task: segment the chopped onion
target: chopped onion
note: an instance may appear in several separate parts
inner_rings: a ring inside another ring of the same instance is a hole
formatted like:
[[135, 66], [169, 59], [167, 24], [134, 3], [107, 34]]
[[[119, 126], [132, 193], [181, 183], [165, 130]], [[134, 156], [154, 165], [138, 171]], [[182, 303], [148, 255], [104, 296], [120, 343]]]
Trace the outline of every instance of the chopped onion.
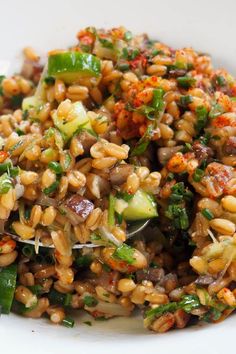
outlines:
[[19, 183], [18, 182], [15, 186], [16, 198], [17, 200], [21, 198], [23, 196], [24, 192], [25, 189], [23, 185]]
[[108, 231], [106, 227], [102, 226], [104, 227], [100, 227], [99, 230], [103, 239], [111, 242], [117, 246], [121, 245], [121, 241], [120, 241], [117, 239], [115, 237], [112, 233]]
[[52, 206], [56, 207], [57, 205], [57, 201], [54, 199], [49, 197], [42, 193], [37, 200], [37, 204], [44, 206]]

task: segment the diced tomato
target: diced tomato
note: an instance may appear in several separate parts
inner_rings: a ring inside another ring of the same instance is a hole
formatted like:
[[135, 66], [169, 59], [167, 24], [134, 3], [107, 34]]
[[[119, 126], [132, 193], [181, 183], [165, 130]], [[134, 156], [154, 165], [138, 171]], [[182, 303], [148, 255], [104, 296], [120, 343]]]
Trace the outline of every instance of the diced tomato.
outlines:
[[4, 162], [9, 156], [9, 153], [4, 151], [0, 151], [0, 163]]

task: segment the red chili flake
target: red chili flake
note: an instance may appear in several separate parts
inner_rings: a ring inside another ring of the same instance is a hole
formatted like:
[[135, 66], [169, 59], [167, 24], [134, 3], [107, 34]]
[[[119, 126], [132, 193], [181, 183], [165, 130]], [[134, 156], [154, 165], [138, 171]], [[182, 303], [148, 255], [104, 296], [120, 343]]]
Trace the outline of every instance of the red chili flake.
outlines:
[[150, 79], [154, 82], [156, 83], [157, 81], [157, 76], [152, 76]]
[[133, 60], [129, 62], [132, 69], [135, 69], [141, 64], [142, 67], [145, 68], [147, 64], [147, 58], [145, 58], [145, 56], [141, 54], [141, 55], [138, 56]]
[[236, 84], [232, 86], [231, 90], [231, 94], [234, 96], [236, 96]]
[[4, 151], [0, 151], [0, 163], [4, 162], [9, 156], [9, 153]]
[[80, 38], [80, 42], [85, 45], [91, 45], [93, 42], [93, 38], [89, 35], [85, 35], [81, 37]]
[[212, 121], [212, 125], [216, 127], [221, 128], [228, 126], [234, 127], [236, 126], [236, 122], [232, 122], [232, 119], [228, 117], [224, 116], [219, 116]]
[[133, 102], [133, 106], [136, 107], [136, 108], [141, 106], [142, 105], [142, 101], [138, 98], [135, 98]]
[[104, 317], [104, 313], [96, 310], [96, 311], [91, 312], [92, 316], [95, 318]]

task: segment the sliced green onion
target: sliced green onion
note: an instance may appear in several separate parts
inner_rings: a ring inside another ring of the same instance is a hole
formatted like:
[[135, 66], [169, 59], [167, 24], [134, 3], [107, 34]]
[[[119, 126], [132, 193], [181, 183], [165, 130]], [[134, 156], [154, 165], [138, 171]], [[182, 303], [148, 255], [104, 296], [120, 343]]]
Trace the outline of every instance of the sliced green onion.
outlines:
[[115, 205], [116, 199], [113, 194], [110, 194], [109, 197], [108, 215], [108, 223], [110, 226], [114, 226], [115, 224]]
[[186, 230], [189, 226], [189, 221], [187, 213], [185, 209], [186, 208], [182, 208], [180, 212], [179, 220], [180, 226], [180, 227], [182, 230]]
[[55, 161], [52, 161], [48, 163], [48, 167], [52, 170], [57, 174], [61, 174], [63, 171], [62, 167], [61, 167], [60, 163], [59, 163]]
[[130, 66], [128, 63], [122, 63], [117, 65], [118, 70], [122, 71], [123, 72], [129, 70]]
[[43, 188], [43, 193], [47, 195], [51, 194], [52, 193], [56, 190], [59, 185], [59, 181], [57, 180], [48, 187], [44, 189]]
[[205, 208], [201, 210], [202, 215], [209, 220], [212, 220], [214, 218], [214, 214], [207, 208]]
[[68, 328], [72, 328], [74, 327], [74, 323], [75, 323], [73, 319], [69, 317], [65, 317], [62, 322], [62, 325]]
[[196, 182], [200, 182], [202, 178], [204, 175], [204, 170], [202, 170], [198, 168], [196, 168], [193, 175], [193, 180]]
[[36, 285], [28, 286], [29, 290], [31, 290], [32, 293], [36, 295], [40, 295], [43, 291], [43, 287], [41, 285], [37, 284]]
[[181, 76], [183, 77], [178, 77], [177, 80], [178, 85], [183, 88], [187, 89], [193, 86], [196, 82], [197, 81], [193, 78], [189, 76]]
[[208, 116], [208, 112], [205, 106], [200, 106], [196, 108], [197, 122], [195, 127], [197, 131], [197, 133], [201, 133], [200, 132], [206, 125]]
[[179, 103], [182, 107], [186, 107], [191, 103], [193, 102], [193, 97], [191, 95], [187, 95], [185, 96], [181, 96], [179, 102]]
[[68, 293], [65, 295], [64, 305], [66, 306], [70, 306], [71, 304], [72, 298], [72, 294]]

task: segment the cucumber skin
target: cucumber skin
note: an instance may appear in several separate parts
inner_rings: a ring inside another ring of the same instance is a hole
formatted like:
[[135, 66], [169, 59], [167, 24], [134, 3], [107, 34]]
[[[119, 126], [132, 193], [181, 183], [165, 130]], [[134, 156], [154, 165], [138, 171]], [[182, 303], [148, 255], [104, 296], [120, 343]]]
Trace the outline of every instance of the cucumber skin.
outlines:
[[64, 52], [66, 53], [61, 53], [49, 56], [48, 61], [48, 75], [50, 76], [63, 78], [64, 77], [71, 82], [73, 79], [73, 75], [76, 79], [80, 76], [93, 76], [98, 77], [101, 72], [101, 63], [99, 59], [92, 54], [76, 52]]
[[158, 215], [157, 208], [156, 204], [151, 195], [141, 190], [138, 190], [135, 194], [134, 196], [128, 204], [129, 204], [122, 214], [125, 220], [134, 221], [138, 220], [142, 220], [157, 217]]
[[9, 314], [12, 304], [13, 301], [16, 284], [17, 272], [17, 265], [15, 264], [11, 264], [10, 266], [6, 267], [4, 267], [0, 273], [0, 305], [2, 309], [2, 313], [5, 314]]

